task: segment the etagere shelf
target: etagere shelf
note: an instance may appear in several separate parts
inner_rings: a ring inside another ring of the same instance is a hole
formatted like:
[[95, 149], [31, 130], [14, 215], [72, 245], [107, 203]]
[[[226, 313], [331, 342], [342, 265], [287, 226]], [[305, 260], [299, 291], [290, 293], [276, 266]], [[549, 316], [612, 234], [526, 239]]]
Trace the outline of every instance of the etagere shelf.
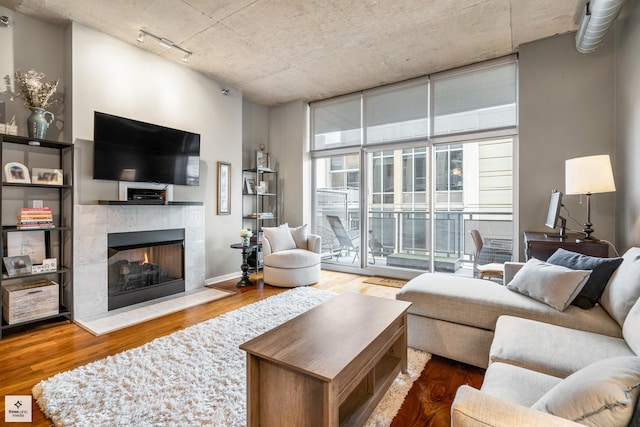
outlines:
[[[74, 145], [69, 143], [6, 135], [0, 135], [2, 146], [0, 153], [0, 162], [2, 166], [3, 178], [0, 190], [1, 234], [0, 232], [3, 271], [0, 277], [0, 287], [2, 291], [0, 340], [5, 333], [28, 328], [36, 323], [61, 318], [73, 321], [73, 279], [72, 275], [73, 241], [73, 179]], [[52, 224], [38, 228], [21, 229], [18, 225], [18, 215], [22, 208], [34, 208], [39, 207], [51, 208]], [[55, 259], [55, 268], [41, 272], [32, 267], [19, 274], [13, 271], [9, 272], [6, 265], [13, 262], [15, 256], [27, 256], [37, 268], [42, 260]], [[37, 296], [44, 293], [45, 289], [58, 297], [57, 305], [53, 300], [53, 310], [43, 311]], [[31, 177], [25, 178], [20, 172], [18, 179], [10, 178], [12, 172], [5, 167], [9, 163], [22, 165]], [[49, 176], [47, 171], [61, 172], [62, 181], [56, 180], [47, 181]], [[28, 288], [34, 282], [43, 282], [44, 287]], [[40, 169], [34, 173], [33, 168]]]
[[[253, 232], [255, 241], [259, 241], [259, 236], [263, 226], [276, 226], [279, 224], [278, 211], [278, 172], [270, 168], [268, 163], [264, 164], [264, 159], [268, 158], [268, 154], [259, 150], [256, 154], [256, 168], [243, 169], [243, 204], [243, 228], [250, 228]], [[251, 269], [253, 272], [259, 270], [262, 266], [262, 255], [261, 246], [258, 246], [254, 252], [249, 256]]]

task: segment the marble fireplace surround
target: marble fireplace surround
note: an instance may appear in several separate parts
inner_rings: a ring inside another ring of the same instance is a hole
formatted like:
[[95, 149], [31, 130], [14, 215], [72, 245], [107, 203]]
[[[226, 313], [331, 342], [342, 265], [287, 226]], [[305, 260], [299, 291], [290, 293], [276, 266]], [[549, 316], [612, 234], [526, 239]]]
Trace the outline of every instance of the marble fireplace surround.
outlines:
[[74, 319], [82, 321], [106, 314], [108, 310], [107, 259], [107, 235], [111, 233], [185, 228], [185, 292], [193, 291], [205, 286], [204, 247], [204, 206], [186, 206], [176, 205], [172, 206], [118, 205], [76, 205], [74, 212], [74, 271], [73, 275]]

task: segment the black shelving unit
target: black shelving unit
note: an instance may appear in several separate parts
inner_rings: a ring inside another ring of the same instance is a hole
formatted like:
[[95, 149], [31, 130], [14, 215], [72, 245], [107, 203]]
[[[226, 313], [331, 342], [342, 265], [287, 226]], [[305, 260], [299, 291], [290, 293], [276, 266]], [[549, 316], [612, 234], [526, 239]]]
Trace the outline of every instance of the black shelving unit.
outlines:
[[[266, 166], [261, 166], [255, 168], [243, 169], [243, 186], [242, 190], [243, 198], [243, 228], [251, 228], [254, 234], [254, 238], [259, 242], [259, 234], [263, 226], [276, 226], [280, 223], [278, 215], [278, 172]], [[262, 252], [261, 247], [259, 244], [254, 253], [250, 255], [250, 267], [251, 271], [258, 271], [262, 266]], [[268, 156], [268, 153], [256, 153], [256, 165], [260, 165], [261, 161], [258, 155], [260, 154]], [[258, 188], [261, 182], [265, 182], [266, 190], [261, 192]], [[255, 185], [251, 190], [247, 185], [248, 182], [253, 182]]]
[[[0, 277], [0, 286], [4, 295], [4, 286], [15, 283], [26, 283], [45, 279], [58, 284], [58, 313], [27, 321], [9, 324], [4, 318], [4, 307], [0, 306], [0, 316], [1, 320], [0, 337], [9, 332], [25, 329], [35, 324], [52, 320], [67, 319], [73, 322], [73, 211], [74, 207], [73, 194], [74, 146], [69, 143], [6, 135], [0, 135], [2, 146], [0, 157], [3, 175], [3, 181], [0, 190], [1, 231], [0, 236], [2, 257], [8, 256], [7, 249], [8, 236], [12, 233], [24, 233], [34, 231], [43, 231], [45, 258], [57, 258], [57, 270], [52, 272], [33, 273], [8, 276], [3, 264], [3, 271]], [[30, 171], [34, 168], [59, 169], [63, 170], [63, 184], [48, 184], [24, 182], [7, 182], [4, 166], [9, 162], [17, 162], [23, 165]], [[35, 200], [42, 200], [43, 206], [52, 208], [54, 227], [49, 228], [22, 230], [17, 228], [17, 218], [21, 207], [31, 208]]]

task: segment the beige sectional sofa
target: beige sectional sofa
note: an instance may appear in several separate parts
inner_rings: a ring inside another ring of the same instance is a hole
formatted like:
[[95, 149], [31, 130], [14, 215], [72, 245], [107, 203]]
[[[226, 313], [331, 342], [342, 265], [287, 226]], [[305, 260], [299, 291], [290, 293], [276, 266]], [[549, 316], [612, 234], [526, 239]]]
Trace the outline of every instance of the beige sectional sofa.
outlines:
[[[581, 425], [571, 420], [593, 425], [613, 425], [633, 412], [640, 389], [640, 380], [622, 395], [631, 399], [625, 403], [619, 399], [591, 411], [586, 421], [556, 408], [548, 401], [575, 398], [588, 407], [592, 403], [578, 392], [589, 393], [583, 378], [593, 378], [600, 374], [614, 377], [610, 372], [630, 366], [631, 371], [640, 370], [640, 260], [640, 248], [632, 248], [623, 255], [623, 261], [609, 281], [597, 305], [587, 310], [570, 305], [563, 312], [491, 281], [436, 274], [424, 274], [410, 281], [399, 293], [396, 298], [412, 302], [408, 316], [408, 342], [410, 346], [449, 358], [482, 367], [488, 367], [481, 391], [464, 385], [459, 389], [452, 407], [452, 421], [454, 426], [546, 426]], [[505, 283], [509, 283], [522, 264], [512, 263], [506, 266]], [[598, 391], [607, 389], [598, 383]], [[571, 393], [561, 388], [570, 386]]]

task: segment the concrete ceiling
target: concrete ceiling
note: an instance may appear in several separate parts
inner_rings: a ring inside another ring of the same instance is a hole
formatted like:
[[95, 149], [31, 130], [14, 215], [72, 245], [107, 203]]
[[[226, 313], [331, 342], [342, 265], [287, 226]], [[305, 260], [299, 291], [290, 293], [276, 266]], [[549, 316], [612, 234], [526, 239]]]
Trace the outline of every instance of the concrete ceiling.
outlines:
[[241, 89], [247, 99], [258, 104], [272, 106], [293, 100], [318, 100], [449, 69], [517, 52], [520, 44], [576, 30], [576, 9], [581, 0], [218, 0], [0, 0], [0, 4], [20, 13], [60, 26], [74, 21], [178, 62], [182, 60], [182, 54], [151, 41], [140, 44], [136, 41], [140, 28], [168, 40], [193, 53], [187, 66]]

